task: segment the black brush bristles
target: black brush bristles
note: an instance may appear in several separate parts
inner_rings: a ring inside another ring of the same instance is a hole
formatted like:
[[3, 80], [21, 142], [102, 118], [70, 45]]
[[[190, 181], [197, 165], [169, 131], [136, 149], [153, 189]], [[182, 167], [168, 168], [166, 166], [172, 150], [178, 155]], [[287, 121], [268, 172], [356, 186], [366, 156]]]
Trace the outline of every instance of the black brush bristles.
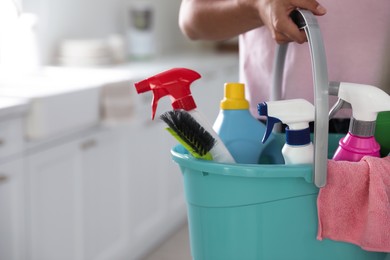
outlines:
[[214, 137], [199, 124], [187, 111], [183, 110], [174, 110], [163, 113], [160, 117], [173, 131], [197, 153], [202, 156], [203, 156], [211, 150], [215, 144], [216, 141]]

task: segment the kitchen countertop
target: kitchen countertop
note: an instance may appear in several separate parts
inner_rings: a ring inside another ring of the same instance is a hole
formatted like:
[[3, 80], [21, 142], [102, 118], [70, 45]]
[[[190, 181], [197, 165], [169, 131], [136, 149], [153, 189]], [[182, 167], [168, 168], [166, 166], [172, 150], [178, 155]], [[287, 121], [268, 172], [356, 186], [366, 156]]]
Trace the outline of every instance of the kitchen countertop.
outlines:
[[0, 78], [0, 96], [18, 95], [25, 98], [34, 97], [41, 97], [84, 90], [85, 89], [100, 87], [104, 83], [114, 79], [123, 78], [127, 78], [129, 75], [107, 68], [108, 69], [78, 68], [54, 67], [47, 66], [35, 74], [16, 78], [4, 77]]
[[[51, 66], [45, 67], [34, 75], [24, 76], [7, 75], [6, 73], [0, 73], [0, 117], [25, 112], [29, 115], [31, 114], [31, 101], [38, 99], [50, 98], [52, 95], [57, 97], [64, 94], [73, 94], [91, 89], [102, 89], [105, 84], [109, 87], [109, 82], [125, 82], [122, 86], [122, 88], [131, 88], [126, 82], [134, 82], [151, 76], [162, 71], [175, 67], [184, 67], [198, 71], [201, 75], [209, 68], [215, 68], [222, 64], [231, 64], [238, 63], [238, 53], [219, 53], [207, 51], [195, 52], [175, 53], [144, 60], [132, 61], [127, 63], [114, 65], [105, 67], [89, 68], [59, 67]], [[64, 112], [68, 109], [64, 107]]]
[[154, 74], [174, 67], [184, 67], [195, 70], [199, 70], [201, 68], [215, 68], [221, 64], [226, 63], [230, 63], [236, 60], [238, 65], [238, 53], [220, 53], [212, 51], [193, 51], [195, 52], [173, 53], [149, 59], [135, 61], [114, 66], [116, 70], [122, 70], [127, 71], [130, 77], [134, 79], [149, 77]]
[[13, 93], [18, 91], [19, 88], [28, 88], [32, 90], [22, 89], [28, 92], [22, 96], [38, 96], [55, 94], [61, 92], [70, 92], [84, 88], [95, 87], [103, 82], [108, 82], [112, 80], [124, 79], [133, 80], [150, 76], [158, 72], [175, 67], [185, 67], [196, 70], [200, 68], [215, 67], [222, 63], [227, 63], [233, 60], [238, 60], [238, 53], [220, 53], [212, 51], [194, 51], [192, 52], [180, 52], [163, 55], [153, 58], [133, 61], [121, 64], [114, 64], [109, 66], [93, 67], [71, 67], [49, 66], [42, 68], [42, 70], [32, 75], [20, 76], [3, 76], [7, 73], [0, 73], [0, 96], [4, 96], [5, 91], [2, 89], [7, 89]]
[[125, 63], [91, 68], [87, 67], [71, 67], [49, 66], [42, 68], [42, 70], [32, 75], [20, 76], [3, 76], [7, 73], [0, 73], [0, 96], [6, 96], [8, 92], [13, 93], [18, 92], [22, 87], [24, 94], [20, 94], [25, 97], [50, 95], [62, 92], [70, 92], [100, 85], [104, 82], [121, 79], [135, 80], [147, 77], [161, 71], [175, 67], [185, 67], [196, 70], [201, 67], [206, 68], [210, 67], [215, 68], [219, 64], [236, 60], [238, 61], [238, 53], [219, 53], [211, 51], [196, 51], [192, 52], [174, 53], [159, 56], [154, 58], [133, 61]]
[[28, 108], [28, 100], [26, 99], [18, 98], [4, 97], [0, 97], [0, 119], [11, 116], [12, 115], [17, 115], [22, 114], [26, 112]]

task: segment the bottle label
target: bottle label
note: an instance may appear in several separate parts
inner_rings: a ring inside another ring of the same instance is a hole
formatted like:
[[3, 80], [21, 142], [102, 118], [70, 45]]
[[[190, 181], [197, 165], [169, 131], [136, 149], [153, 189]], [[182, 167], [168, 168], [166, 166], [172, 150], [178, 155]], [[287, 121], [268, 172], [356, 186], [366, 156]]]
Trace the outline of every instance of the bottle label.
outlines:
[[288, 126], [286, 129], [286, 142], [288, 145], [295, 146], [307, 145], [308, 144], [311, 142], [310, 137], [310, 129], [308, 128], [300, 130], [289, 130]]

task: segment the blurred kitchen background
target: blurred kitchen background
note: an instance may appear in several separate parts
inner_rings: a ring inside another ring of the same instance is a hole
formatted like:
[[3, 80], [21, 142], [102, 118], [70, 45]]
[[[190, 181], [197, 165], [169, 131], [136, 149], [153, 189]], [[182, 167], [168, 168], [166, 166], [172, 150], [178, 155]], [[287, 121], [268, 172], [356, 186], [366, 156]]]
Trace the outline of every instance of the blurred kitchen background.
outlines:
[[[151, 92], [138, 96], [133, 83], [173, 67], [187, 67], [198, 72], [203, 76], [191, 86], [198, 107], [211, 123], [216, 118], [225, 82], [238, 80], [237, 39], [219, 43], [191, 42], [182, 35], [178, 27], [179, 0], [0, 0], [0, 260], [68, 260], [171, 259], [156, 255], [153, 251], [174, 234], [179, 234], [177, 242], [178, 257], [183, 250], [188, 255], [186, 220], [186, 207], [180, 169], [171, 159], [170, 150], [177, 142], [165, 131], [165, 125], [157, 119], [151, 120]], [[160, 100], [156, 116], [170, 109], [169, 99]], [[156, 258], [145, 258], [152, 254]]]
[[[237, 39], [217, 43], [188, 41], [181, 33], [178, 27], [179, 0], [0, 0], [0, 260], [189, 260], [189, 248], [185, 199], [179, 167], [171, 160], [170, 149], [178, 143], [165, 131], [165, 125], [159, 120], [151, 120], [151, 92], [139, 95], [135, 92], [134, 83], [173, 67], [185, 67], [198, 72], [203, 76], [190, 87], [199, 109], [211, 123], [217, 118], [224, 82], [238, 81], [238, 64]], [[171, 109], [168, 98], [159, 102], [157, 115]]]

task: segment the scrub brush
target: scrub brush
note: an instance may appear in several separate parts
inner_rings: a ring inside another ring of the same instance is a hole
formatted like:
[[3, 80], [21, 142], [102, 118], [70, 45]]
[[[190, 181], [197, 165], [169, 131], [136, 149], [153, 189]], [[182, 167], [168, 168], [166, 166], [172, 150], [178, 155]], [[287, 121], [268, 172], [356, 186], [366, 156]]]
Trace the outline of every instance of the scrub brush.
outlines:
[[193, 157], [200, 159], [209, 160], [213, 160], [212, 149], [216, 143], [215, 138], [198, 123], [187, 111], [183, 110], [174, 110], [163, 113], [160, 117], [168, 126], [167, 131], [185, 147], [190, 153]]

